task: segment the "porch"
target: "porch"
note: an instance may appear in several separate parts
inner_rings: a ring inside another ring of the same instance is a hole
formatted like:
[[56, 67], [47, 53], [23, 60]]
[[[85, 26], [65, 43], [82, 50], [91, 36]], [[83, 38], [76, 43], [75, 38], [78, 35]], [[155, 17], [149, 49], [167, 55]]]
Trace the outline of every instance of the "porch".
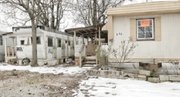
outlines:
[[16, 50], [16, 37], [15, 36], [7, 35], [9, 36], [4, 36], [4, 41], [5, 55], [5, 62], [7, 63], [16, 64], [17, 63]]
[[[97, 54], [96, 54], [98, 49], [99, 49], [102, 43], [107, 43], [107, 31], [101, 31], [101, 29], [103, 25], [99, 25], [97, 26], [93, 26], [83, 27], [67, 29], [66, 28], [65, 32], [74, 36], [74, 47], [75, 63], [76, 65], [85, 66], [91, 67], [97, 65], [98, 63], [97, 58]], [[78, 38], [81, 38], [82, 39], [82, 43], [77, 43]]]

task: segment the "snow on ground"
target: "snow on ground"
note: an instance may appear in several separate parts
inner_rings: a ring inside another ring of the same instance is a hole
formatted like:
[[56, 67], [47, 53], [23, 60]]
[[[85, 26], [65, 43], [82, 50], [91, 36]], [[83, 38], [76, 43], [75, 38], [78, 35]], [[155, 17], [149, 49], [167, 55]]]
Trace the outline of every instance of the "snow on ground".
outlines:
[[77, 96], [74, 97], [86, 97], [85, 95], [89, 95], [87, 97], [180, 97], [180, 83], [172, 83], [168, 82], [160, 83], [152, 83], [144, 81], [129, 79], [119, 79], [101, 78], [90, 78], [87, 80], [85, 80], [80, 83], [80, 88], [77, 93], [73, 94]]
[[38, 67], [24, 66], [18, 66], [6, 64], [0, 64], [0, 71], [6, 71], [17, 70], [28, 71], [32, 72], [45, 73], [50, 73], [57, 74], [61, 73], [74, 74], [85, 72], [87, 68], [81, 68], [77, 66], [73, 67], [44, 67], [46, 66]]

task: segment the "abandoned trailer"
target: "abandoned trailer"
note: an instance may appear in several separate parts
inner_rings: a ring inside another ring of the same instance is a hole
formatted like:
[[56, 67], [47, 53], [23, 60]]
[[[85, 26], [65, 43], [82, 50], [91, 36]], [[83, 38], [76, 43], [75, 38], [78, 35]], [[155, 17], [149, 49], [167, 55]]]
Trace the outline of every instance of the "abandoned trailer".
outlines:
[[[37, 29], [37, 51], [38, 61], [38, 65], [54, 65], [59, 64], [63, 62], [67, 62], [69, 58], [73, 58], [75, 53], [74, 50], [74, 37], [65, 33], [61, 32], [55, 32], [47, 31], [45, 27], [41, 26], [38, 26]], [[3, 36], [5, 51], [5, 62], [11, 62], [16, 63], [16, 62], [21, 65], [26, 65], [30, 63], [32, 58], [32, 41], [31, 26], [25, 26], [21, 27], [13, 27], [13, 33], [6, 35]], [[77, 41], [81, 42], [83, 38], [77, 37]]]
[[[120, 47], [122, 41], [136, 45], [132, 51], [132, 52], [125, 61], [128, 62], [140, 62], [157, 64], [158, 63], [175, 62], [179, 62], [180, 60], [180, 45], [178, 41], [180, 41], [180, 31], [179, 27], [180, 23], [180, 1], [161, 1], [157, 2], [152, 2], [135, 4], [120, 6], [122, 7], [112, 8], [108, 9], [107, 13], [108, 17], [108, 24], [107, 22], [106, 27], [108, 30], [108, 42], [112, 47], [112, 49], [120, 49], [123, 47]], [[114, 57], [111, 53], [109, 56], [109, 60], [110, 62], [114, 62], [116, 61], [116, 57]]]

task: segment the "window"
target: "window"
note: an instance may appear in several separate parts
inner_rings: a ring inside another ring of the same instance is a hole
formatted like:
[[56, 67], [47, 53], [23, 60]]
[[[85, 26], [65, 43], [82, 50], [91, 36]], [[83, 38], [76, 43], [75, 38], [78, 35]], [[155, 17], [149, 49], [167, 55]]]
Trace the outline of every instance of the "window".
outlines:
[[52, 47], [53, 45], [53, 38], [52, 37], [48, 37], [48, 47]]
[[71, 43], [69, 40], [68, 43], [69, 47]]
[[25, 40], [21, 40], [20, 43], [21, 45], [25, 45]]
[[3, 45], [3, 40], [1, 35], [0, 38], [0, 45]]
[[[41, 44], [41, 40], [39, 36], [37, 38], [36, 36], [37, 44]], [[31, 42], [33, 42], [32, 36], [31, 38]]]
[[37, 39], [37, 44], [41, 44], [41, 42], [40, 37], [35, 38]]
[[23, 51], [22, 47], [17, 47], [16, 50], [19, 51]]
[[61, 39], [57, 39], [57, 46], [60, 47], [61, 47]]
[[154, 39], [154, 19], [152, 18], [147, 18], [145, 19], [138, 19], [136, 20], [137, 26], [137, 40], [149, 40]]

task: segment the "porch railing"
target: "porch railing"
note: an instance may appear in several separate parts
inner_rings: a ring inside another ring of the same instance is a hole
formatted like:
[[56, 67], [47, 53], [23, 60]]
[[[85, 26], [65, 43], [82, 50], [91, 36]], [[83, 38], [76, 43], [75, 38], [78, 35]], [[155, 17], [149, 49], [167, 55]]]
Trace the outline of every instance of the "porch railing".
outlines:
[[15, 47], [9, 46], [7, 46], [6, 49], [6, 56], [9, 57], [15, 57], [16, 56]]

